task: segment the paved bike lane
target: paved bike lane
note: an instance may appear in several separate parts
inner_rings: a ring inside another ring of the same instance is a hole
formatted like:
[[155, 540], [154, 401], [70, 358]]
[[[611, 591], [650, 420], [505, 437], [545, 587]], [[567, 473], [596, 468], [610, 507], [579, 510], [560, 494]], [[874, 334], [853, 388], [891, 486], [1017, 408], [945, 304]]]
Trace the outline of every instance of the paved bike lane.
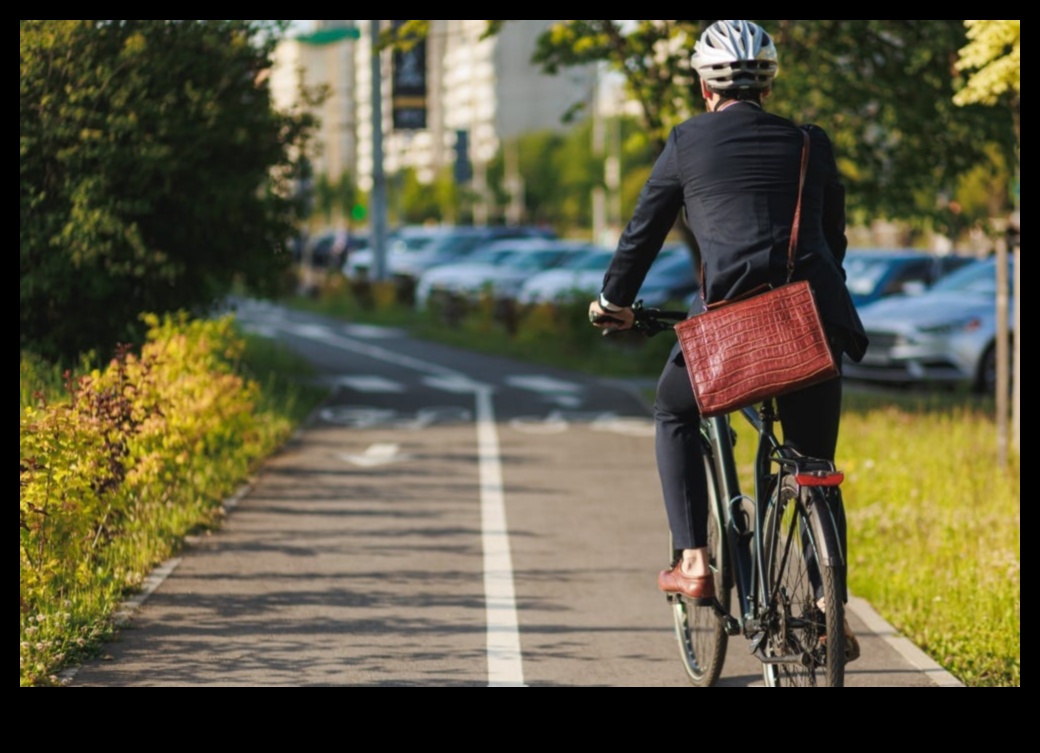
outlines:
[[[65, 674], [69, 686], [642, 686], [687, 687], [665, 600], [654, 582], [666, 556], [666, 526], [658, 492], [647, 407], [621, 385], [479, 357], [371, 333], [369, 338], [343, 336], [333, 325], [294, 320], [295, 333], [311, 334], [296, 344], [341, 383], [334, 398], [230, 503], [222, 530], [190, 541], [181, 555], [156, 572], [142, 597], [127, 606], [125, 627], [101, 657]], [[960, 684], [890, 628], [866, 603], [854, 598], [849, 613], [864, 655], [847, 670], [847, 686], [952, 686]], [[720, 686], [761, 686], [761, 669], [739, 638], [732, 638]]]

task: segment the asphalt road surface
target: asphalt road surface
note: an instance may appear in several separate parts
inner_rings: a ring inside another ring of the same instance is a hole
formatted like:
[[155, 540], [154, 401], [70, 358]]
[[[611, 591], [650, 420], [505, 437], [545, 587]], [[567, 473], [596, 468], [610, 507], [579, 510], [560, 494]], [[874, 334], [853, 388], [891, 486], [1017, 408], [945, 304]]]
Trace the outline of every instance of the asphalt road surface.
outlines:
[[[182, 555], [157, 570], [142, 595], [126, 605], [118, 637], [102, 656], [64, 674], [67, 686], [361, 686], [688, 687], [665, 596], [656, 589], [656, 572], [667, 565], [668, 534], [655, 466], [650, 409], [632, 385], [418, 342], [398, 331], [336, 322], [266, 304], [242, 303], [237, 316], [252, 330], [281, 340], [314, 362], [334, 393], [301, 431], [227, 504], [229, 515], [220, 531], [191, 540]], [[847, 667], [847, 686], [960, 686], [959, 682], [896, 633], [868, 604], [853, 596], [848, 616], [861, 641], [862, 658]], [[740, 637], [731, 639], [720, 687], [762, 686], [761, 668]]]

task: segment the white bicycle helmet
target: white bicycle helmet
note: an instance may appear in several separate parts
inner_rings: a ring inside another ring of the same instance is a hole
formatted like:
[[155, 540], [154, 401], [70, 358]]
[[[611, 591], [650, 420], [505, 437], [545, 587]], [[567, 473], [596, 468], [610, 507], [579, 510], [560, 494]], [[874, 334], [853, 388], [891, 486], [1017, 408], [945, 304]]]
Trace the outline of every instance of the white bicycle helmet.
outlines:
[[755, 23], [744, 20], [719, 20], [708, 27], [695, 45], [691, 63], [708, 88], [717, 91], [742, 90], [763, 90], [769, 88], [778, 70], [777, 53], [771, 36]]

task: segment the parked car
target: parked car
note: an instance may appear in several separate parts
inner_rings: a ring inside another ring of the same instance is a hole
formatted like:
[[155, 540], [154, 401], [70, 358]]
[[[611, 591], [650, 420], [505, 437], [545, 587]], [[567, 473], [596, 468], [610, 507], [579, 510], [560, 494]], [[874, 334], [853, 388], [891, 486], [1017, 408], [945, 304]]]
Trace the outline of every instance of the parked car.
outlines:
[[921, 250], [909, 249], [848, 249], [843, 264], [847, 276], [846, 285], [857, 308], [885, 297], [897, 294], [917, 294], [927, 289], [944, 276], [974, 261], [974, 257], [956, 254], [937, 254]]
[[495, 241], [485, 245], [460, 262], [441, 265], [428, 270], [419, 277], [415, 293], [416, 306], [421, 309], [428, 306], [432, 298], [453, 296], [472, 301], [484, 293], [499, 299], [513, 299], [524, 281], [535, 274], [557, 266], [569, 259], [589, 252], [591, 245], [585, 242], [535, 238], [519, 238]]
[[699, 270], [694, 267], [693, 260], [688, 248], [682, 243], [664, 248], [651, 266], [640, 288], [637, 299], [642, 300], [644, 306], [654, 308], [661, 307], [671, 302], [682, 301], [695, 293], [700, 288]]
[[609, 248], [590, 247], [589, 253], [578, 256], [556, 267], [534, 275], [524, 281], [517, 293], [517, 301], [523, 305], [542, 303], [560, 303], [576, 299], [586, 300], [595, 297], [600, 291], [605, 271], [614, 255], [614, 250]]
[[416, 253], [398, 257], [392, 265], [389, 271], [391, 275], [416, 281], [426, 271], [434, 267], [462, 261], [479, 248], [492, 242], [517, 238], [535, 238], [552, 239], [556, 237], [551, 229], [534, 226], [460, 226], [429, 244]]
[[[451, 226], [433, 226], [414, 225], [403, 227], [389, 233], [386, 240], [385, 261], [387, 272], [402, 259], [419, 252], [433, 242], [450, 234], [455, 228]], [[369, 275], [374, 263], [374, 250], [369, 246], [349, 254], [342, 268], [343, 273], [348, 277], [355, 278]]]
[[[614, 254], [614, 250], [597, 248], [593, 253], [532, 277], [523, 284], [517, 294], [518, 302], [525, 304], [549, 301], [556, 302], [577, 298], [593, 298], [601, 291], [604, 275]], [[648, 307], [658, 307], [670, 300], [681, 300], [699, 287], [699, 281], [694, 271], [692, 259], [686, 246], [680, 243], [674, 243], [664, 246], [649, 270], [637, 297]]]
[[[552, 229], [533, 226], [498, 226], [478, 225], [474, 226], [459, 226], [409, 227], [392, 234], [388, 239], [385, 262], [387, 277], [404, 278], [414, 283], [423, 272], [432, 267], [461, 260], [481, 246], [496, 240], [514, 238], [555, 238]], [[344, 272], [350, 278], [370, 273], [373, 263], [373, 249], [368, 249], [363, 253], [358, 251], [348, 262]]]
[[[995, 392], [996, 373], [996, 261], [993, 257], [976, 261], [942, 278], [927, 291], [913, 296], [893, 296], [862, 306], [859, 312], [870, 341], [866, 354], [859, 364], [847, 360], [843, 367], [845, 376], [853, 379], [894, 384], [937, 383], [969, 385], [976, 392], [989, 394]], [[1011, 296], [1012, 262], [1008, 262], [1009, 300]], [[1010, 337], [1014, 319], [1009, 315], [1009, 329], [1002, 336]]]

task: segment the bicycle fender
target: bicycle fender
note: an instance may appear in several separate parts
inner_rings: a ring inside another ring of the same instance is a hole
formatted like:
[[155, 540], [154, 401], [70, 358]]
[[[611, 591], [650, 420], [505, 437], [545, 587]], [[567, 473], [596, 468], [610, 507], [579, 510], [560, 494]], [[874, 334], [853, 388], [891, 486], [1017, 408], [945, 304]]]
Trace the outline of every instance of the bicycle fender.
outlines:
[[845, 562], [836, 522], [833, 517], [826, 495], [814, 489], [807, 489], [803, 487], [802, 494], [814, 532], [821, 564], [834, 567], [844, 566]]

